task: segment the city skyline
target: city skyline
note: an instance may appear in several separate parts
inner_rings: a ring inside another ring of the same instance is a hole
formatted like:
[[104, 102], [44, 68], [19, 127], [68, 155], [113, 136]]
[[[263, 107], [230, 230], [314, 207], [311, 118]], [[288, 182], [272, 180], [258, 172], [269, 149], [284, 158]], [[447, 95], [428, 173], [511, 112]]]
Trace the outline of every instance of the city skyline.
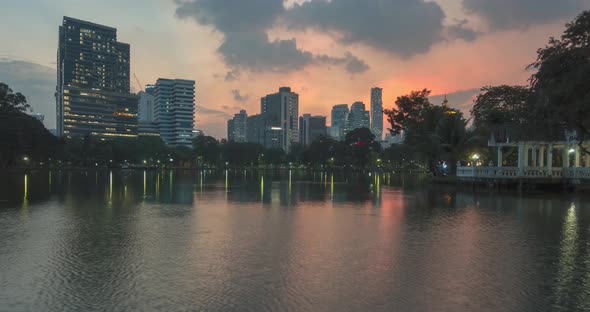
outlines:
[[[494, 9], [473, 0], [463, 1], [439, 0], [434, 2], [408, 1], [414, 10], [404, 10], [400, 3], [372, 1], [356, 7], [359, 16], [367, 16], [378, 2], [400, 10], [392, 11], [387, 20], [368, 20], [363, 33], [354, 32], [339, 20], [326, 20], [321, 23], [313, 19], [313, 12], [325, 17], [331, 10], [345, 17], [346, 4], [354, 1], [335, 1], [329, 6], [293, 5], [301, 1], [287, 1], [284, 8], [275, 6], [276, 1], [261, 2], [269, 5], [261, 8], [252, 3], [239, 12], [249, 18], [260, 13], [269, 17], [254, 25], [240, 25], [252, 31], [251, 38], [273, 48], [290, 48], [293, 54], [285, 53], [275, 62], [275, 54], [267, 57], [268, 65], [239, 49], [249, 40], [232, 36], [231, 15], [221, 8], [215, 11], [206, 6], [210, 1], [140, 1], [90, 3], [78, 6], [65, 1], [25, 0], [5, 5], [6, 23], [17, 25], [25, 18], [29, 27], [5, 28], [0, 33], [11, 44], [0, 47], [0, 79], [28, 96], [35, 112], [43, 114], [48, 128], [55, 128], [55, 106], [54, 102], [57, 40], [56, 27], [65, 15], [118, 28], [118, 40], [131, 44], [131, 70], [143, 84], [155, 81], [160, 77], [175, 77], [194, 80], [203, 92], [198, 92], [195, 127], [219, 138], [225, 137], [226, 128], [225, 121], [241, 108], [251, 111], [257, 111], [259, 97], [283, 85], [289, 85], [300, 94], [299, 112], [329, 116], [330, 107], [337, 103], [370, 102], [369, 87], [376, 86], [384, 88], [383, 108], [391, 108], [396, 97], [416, 89], [429, 88], [437, 95], [449, 94], [450, 105], [468, 111], [473, 96], [481, 86], [503, 83], [526, 84], [527, 73], [523, 67], [534, 60], [536, 48], [545, 44], [548, 36], [557, 36], [564, 23], [574, 17], [589, 1], [568, 0], [558, 5], [550, 1], [539, 3], [511, 1], [498, 4], [503, 10], [515, 14], [499, 15]], [[407, 31], [417, 33], [412, 39], [399, 26], [400, 12], [419, 12], [424, 28], [412, 24]], [[371, 28], [389, 29], [378, 35], [370, 33]], [[138, 83], [131, 77], [131, 90], [139, 92]], [[136, 12], [133, 16], [122, 15], [130, 11]]]

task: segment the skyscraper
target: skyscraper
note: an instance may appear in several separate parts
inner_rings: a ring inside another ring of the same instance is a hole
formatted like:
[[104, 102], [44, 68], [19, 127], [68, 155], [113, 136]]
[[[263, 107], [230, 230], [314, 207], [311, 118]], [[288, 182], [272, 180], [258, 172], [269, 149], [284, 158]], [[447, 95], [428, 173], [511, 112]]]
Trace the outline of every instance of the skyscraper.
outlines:
[[159, 131], [157, 123], [155, 122], [154, 111], [154, 92], [155, 86], [151, 85], [147, 85], [144, 92], [143, 90], [138, 93], [139, 98], [138, 109], [138, 136], [159, 136]]
[[234, 119], [229, 119], [227, 122], [227, 138], [228, 142], [235, 142], [235, 132]]
[[371, 109], [370, 107], [371, 115], [371, 129], [377, 140], [380, 141], [382, 140], [383, 130], [383, 109], [382, 92], [382, 88], [375, 87], [371, 89]]
[[228, 141], [231, 141], [241, 143], [245, 143], [247, 140], [247, 120], [248, 116], [246, 110], [240, 110], [240, 112], [234, 115], [233, 119], [228, 121]]
[[338, 139], [341, 140], [343, 139], [346, 132], [348, 120], [349, 109], [347, 104], [341, 104], [333, 106], [331, 113], [331, 131], [333, 136], [336, 133], [338, 133]]
[[353, 130], [359, 128], [369, 128], [370, 118], [370, 114], [365, 108], [365, 104], [362, 102], [356, 102], [351, 105], [351, 109], [348, 117], [348, 131]]
[[145, 91], [140, 91], [138, 94], [139, 98], [138, 109], [138, 120], [146, 122], [154, 122], [154, 98], [153, 94], [154, 90], [154, 86], [148, 84]]
[[64, 16], [63, 22], [59, 29], [59, 37], [57, 61], [56, 114], [58, 135], [68, 137], [89, 134], [105, 137], [137, 137], [137, 97], [129, 93], [130, 51], [129, 44], [117, 42], [117, 32], [115, 28], [92, 23]]
[[320, 136], [327, 136], [326, 121], [326, 116], [313, 116], [309, 114], [304, 114], [300, 119], [299, 123], [300, 129], [300, 143], [307, 147], [309, 145]]
[[280, 134], [279, 139], [281, 148], [288, 152], [290, 149], [292, 143], [299, 143], [299, 127], [298, 104], [299, 97], [297, 93], [292, 92], [290, 87], [280, 87], [278, 93], [268, 95], [262, 98], [261, 99], [261, 113], [266, 120], [267, 127], [269, 127], [273, 137], [277, 134], [275, 132], [280, 130]]
[[191, 80], [177, 79], [165, 79], [161, 78], [157, 80], [154, 91], [154, 119], [158, 126], [161, 137], [167, 145], [192, 147], [192, 135], [194, 124], [195, 102], [195, 81]]

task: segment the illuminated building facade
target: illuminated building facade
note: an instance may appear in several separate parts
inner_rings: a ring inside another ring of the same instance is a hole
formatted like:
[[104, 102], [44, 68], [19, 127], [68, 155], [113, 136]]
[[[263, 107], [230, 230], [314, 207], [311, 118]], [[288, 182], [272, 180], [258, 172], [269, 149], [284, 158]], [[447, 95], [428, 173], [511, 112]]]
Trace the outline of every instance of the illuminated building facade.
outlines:
[[129, 44], [118, 42], [115, 28], [92, 23], [64, 16], [63, 23], [59, 28], [59, 40], [57, 58], [57, 76], [56, 101], [57, 135], [69, 137], [90, 134], [105, 138], [128, 137], [137, 137], [137, 96], [130, 94], [129, 76], [130, 68], [130, 49]]

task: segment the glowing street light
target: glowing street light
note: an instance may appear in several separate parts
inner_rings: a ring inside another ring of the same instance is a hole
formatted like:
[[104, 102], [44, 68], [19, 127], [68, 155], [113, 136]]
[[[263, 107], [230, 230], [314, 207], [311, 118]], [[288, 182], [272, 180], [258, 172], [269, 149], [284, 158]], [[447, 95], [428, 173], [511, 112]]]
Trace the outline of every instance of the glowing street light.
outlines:
[[569, 149], [568, 153], [571, 154], [575, 153], [575, 149], [574, 148], [570, 148], [572, 149]]
[[476, 154], [473, 154], [471, 157], [471, 159], [475, 160], [479, 160], [480, 159], [480, 155]]
[[28, 161], [30, 159], [26, 156], [24, 156], [23, 159], [24, 161]]
[[147, 161], [145, 160], [143, 160], [143, 164], [147, 164]]
[[171, 161], [169, 162], [173, 162], [173, 158], [168, 159]]

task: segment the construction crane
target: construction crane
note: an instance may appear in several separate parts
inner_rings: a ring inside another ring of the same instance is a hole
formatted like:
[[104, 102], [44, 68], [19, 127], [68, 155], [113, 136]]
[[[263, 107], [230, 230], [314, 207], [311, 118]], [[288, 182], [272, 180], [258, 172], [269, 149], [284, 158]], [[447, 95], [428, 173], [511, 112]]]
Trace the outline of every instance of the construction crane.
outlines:
[[143, 86], [140, 82], [138, 78], [134, 72], [133, 75], [135, 79], [138, 84], [139, 88], [139, 91], [137, 92], [142, 91], [143, 91]]

